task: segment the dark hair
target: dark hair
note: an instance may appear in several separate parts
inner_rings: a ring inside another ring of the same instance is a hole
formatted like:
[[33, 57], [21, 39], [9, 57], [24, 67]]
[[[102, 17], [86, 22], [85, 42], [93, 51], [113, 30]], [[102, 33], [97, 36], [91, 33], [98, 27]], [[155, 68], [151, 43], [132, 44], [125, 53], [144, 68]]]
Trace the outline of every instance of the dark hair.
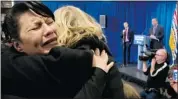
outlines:
[[16, 40], [20, 40], [19, 35], [19, 31], [20, 27], [19, 22], [19, 16], [24, 13], [30, 10], [31, 10], [40, 15], [46, 17], [51, 17], [55, 21], [54, 16], [52, 12], [48, 7], [41, 3], [37, 1], [25, 1], [27, 2], [23, 2], [15, 4], [6, 14], [5, 18], [4, 19], [4, 23], [2, 25], [2, 30], [5, 34], [5, 40], [9, 42], [12, 42], [12, 39]]

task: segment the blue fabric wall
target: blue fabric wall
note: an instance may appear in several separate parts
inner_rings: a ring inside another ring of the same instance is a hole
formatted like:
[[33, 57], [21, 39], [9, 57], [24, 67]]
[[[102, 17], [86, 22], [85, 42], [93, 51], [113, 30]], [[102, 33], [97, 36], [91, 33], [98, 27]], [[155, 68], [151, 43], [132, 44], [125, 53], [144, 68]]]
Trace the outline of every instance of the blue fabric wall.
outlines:
[[[106, 15], [107, 17], [107, 28], [103, 29], [106, 36], [107, 36], [108, 44], [117, 62], [122, 62], [122, 50], [120, 34], [123, 28], [123, 22], [127, 21], [130, 25], [133, 31], [134, 29], [135, 34], [140, 34], [142, 33], [146, 35], [148, 34], [148, 31], [151, 25], [151, 19], [155, 17], [157, 18], [159, 22], [164, 28], [165, 32], [164, 43], [167, 50], [170, 51], [168, 43], [169, 39], [172, 16], [175, 8], [176, 2], [156, 1], [157, 2], [145, 1], [62, 1], [41, 1], [46, 5], [53, 11], [62, 6], [68, 5], [72, 5], [80, 8], [92, 16], [97, 20], [99, 20], [99, 15]], [[134, 45], [131, 48], [131, 62], [137, 62], [137, 47], [138, 46]]]

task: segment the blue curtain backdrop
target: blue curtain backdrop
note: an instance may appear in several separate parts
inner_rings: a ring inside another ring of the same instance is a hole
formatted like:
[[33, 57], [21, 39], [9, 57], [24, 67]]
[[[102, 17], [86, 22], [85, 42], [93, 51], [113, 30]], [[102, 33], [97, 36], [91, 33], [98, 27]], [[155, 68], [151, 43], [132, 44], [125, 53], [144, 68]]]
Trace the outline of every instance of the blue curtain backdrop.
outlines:
[[[164, 43], [167, 50], [170, 51], [169, 46], [169, 39], [171, 23], [173, 14], [176, 4], [176, 2], [172, 1], [173, 2], [163, 1], [157, 1], [153, 2], [149, 1], [41, 1], [46, 5], [53, 11], [54, 11], [58, 8], [67, 5], [72, 5], [80, 8], [92, 16], [98, 21], [99, 19], [99, 15], [106, 15], [107, 17], [107, 27], [103, 30], [106, 36], [107, 36], [108, 44], [117, 62], [122, 62], [122, 48], [120, 34], [123, 28], [123, 22], [127, 21], [130, 25], [133, 31], [134, 29], [135, 34], [142, 34], [148, 35], [148, 31], [151, 26], [151, 19], [153, 18], [157, 18], [159, 22], [159, 24], [163, 26], [164, 28], [165, 34], [164, 39]], [[134, 45], [131, 48], [131, 62], [137, 62], [137, 47], [138, 46]]]

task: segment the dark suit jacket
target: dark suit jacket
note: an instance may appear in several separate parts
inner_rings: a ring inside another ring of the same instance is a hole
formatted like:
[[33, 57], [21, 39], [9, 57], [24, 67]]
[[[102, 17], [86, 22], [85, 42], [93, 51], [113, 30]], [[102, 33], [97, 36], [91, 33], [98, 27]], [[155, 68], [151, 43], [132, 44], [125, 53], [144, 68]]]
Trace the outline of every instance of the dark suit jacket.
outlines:
[[[131, 45], [133, 42], [134, 37], [134, 33], [129, 27], [128, 32], [128, 38]], [[124, 37], [125, 39], [125, 34], [124, 36], [122, 32], [121, 33], [122, 42]]]
[[[158, 25], [155, 31], [155, 34], [153, 35], [155, 35], [158, 40], [159, 38], [159, 41], [152, 39], [151, 38], [150, 47], [152, 49], [158, 49], [163, 47], [163, 43], [164, 33], [164, 28], [162, 26]], [[153, 34], [153, 27], [151, 27], [149, 31], [149, 35]]]
[[[87, 99], [93, 99], [100, 98], [104, 92], [103, 97], [111, 97], [114, 99], [118, 99], [118, 97], [124, 98], [123, 88], [123, 84], [121, 80], [120, 73], [117, 68], [116, 64], [112, 67], [107, 75], [103, 71], [98, 68], [92, 68], [92, 58], [93, 56], [90, 50], [91, 49], [99, 48], [100, 50], [105, 49], [105, 45], [99, 40], [92, 38], [94, 39], [86, 39], [88, 40], [78, 42], [76, 46], [72, 49], [61, 47], [56, 47], [52, 49], [48, 55], [34, 55], [29, 56], [25, 54], [19, 53], [13, 48], [9, 49], [1, 55], [2, 59], [1, 72], [2, 94], [6, 95], [10, 95], [30, 98], [43, 98], [47, 99], [58, 98], [64, 98]], [[110, 56], [109, 50], [106, 49], [106, 51]], [[110, 60], [111, 62], [111, 57]], [[13, 99], [15, 98], [10, 98]]]
[[[118, 69], [116, 64], [114, 64], [114, 65], [109, 71], [107, 75], [107, 80], [105, 88], [103, 93], [102, 98], [115, 99], [124, 99], [124, 97], [123, 84], [121, 79], [121, 75]], [[113, 56], [112, 58], [112, 54], [109, 49], [109, 48], [106, 44], [106, 43], [101, 40], [97, 39], [99, 38], [95, 36], [93, 37], [86, 37], [82, 39], [75, 44], [71, 48], [79, 49], [83, 49], [88, 50], [99, 48], [101, 52], [104, 49], [108, 55], [109, 57], [109, 62], [114, 61]], [[96, 92], [94, 93], [93, 91], [93, 94], [96, 94]], [[99, 96], [98, 98], [100, 98]]]
[[54, 47], [48, 55], [28, 55], [21, 53], [17, 52], [14, 48], [10, 48], [0, 56], [3, 57], [1, 67], [1, 74], [2, 94], [22, 97], [29, 98], [36, 98], [34, 99], [42, 98], [46, 98], [50, 99], [57, 98], [55, 99], [64, 98], [88, 99], [94, 99], [95, 95], [97, 96], [102, 94], [103, 89], [106, 82], [106, 75], [103, 71], [98, 68], [92, 68], [92, 58], [93, 56], [91, 51], [89, 50], [76, 49], [72, 49], [61, 47]]

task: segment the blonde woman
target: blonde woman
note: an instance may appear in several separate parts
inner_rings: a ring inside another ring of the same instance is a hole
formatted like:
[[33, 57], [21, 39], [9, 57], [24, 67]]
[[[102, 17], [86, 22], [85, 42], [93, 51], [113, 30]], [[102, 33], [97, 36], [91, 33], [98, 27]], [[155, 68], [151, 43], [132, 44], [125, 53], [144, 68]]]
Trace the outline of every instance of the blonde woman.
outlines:
[[[100, 25], [96, 22], [94, 18], [93, 18], [89, 15], [83, 11], [76, 7], [72, 6], [65, 6], [58, 9], [54, 12], [55, 18], [55, 22], [57, 23], [58, 29], [58, 43], [62, 46], [68, 47], [76, 49], [90, 50], [93, 49], [98, 48], [101, 50], [106, 50], [106, 51], [110, 57], [110, 61], [112, 60], [112, 56], [105, 42], [102, 41], [106, 40]], [[107, 82], [104, 90], [101, 97], [108, 98], [118, 99], [122, 99], [124, 98], [123, 85], [120, 75], [120, 74], [115, 64], [110, 70], [108, 74], [107, 75]]]
[[140, 99], [141, 98], [139, 94], [134, 87], [133, 87], [129, 84], [128, 83], [124, 83], [123, 87], [124, 85], [124, 94], [126, 99]]

